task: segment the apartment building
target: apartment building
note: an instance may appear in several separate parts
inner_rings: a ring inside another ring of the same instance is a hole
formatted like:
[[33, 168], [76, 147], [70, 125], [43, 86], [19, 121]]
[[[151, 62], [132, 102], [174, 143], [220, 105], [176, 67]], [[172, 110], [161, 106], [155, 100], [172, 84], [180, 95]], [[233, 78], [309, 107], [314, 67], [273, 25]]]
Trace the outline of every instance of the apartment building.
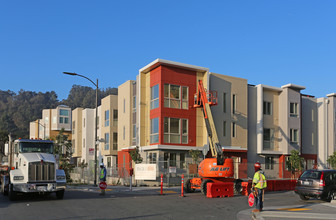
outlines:
[[328, 157], [334, 153], [336, 149], [336, 93], [332, 93], [327, 95], [327, 97], [317, 98], [318, 118], [318, 138], [319, 136], [318, 143], [319, 147], [318, 148], [318, 157], [317, 159], [320, 166], [319, 168], [328, 168], [329, 166], [327, 162]]
[[30, 132], [29, 137], [34, 139], [37, 138], [45, 139], [54, 138], [58, 135], [60, 130], [64, 128], [64, 134], [69, 135], [69, 140], [71, 140], [71, 109], [68, 107], [63, 105], [59, 105], [61, 106], [58, 106], [54, 109], [43, 109], [42, 112], [42, 119], [37, 119], [36, 121], [30, 122]]
[[137, 85], [137, 81], [129, 80], [124, 83], [118, 87], [118, 104], [119, 108], [118, 115], [119, 120], [118, 125], [118, 167], [123, 167], [127, 170], [131, 167], [131, 163], [130, 152], [132, 150], [137, 146], [139, 146], [138, 141], [138, 124], [137, 109], [139, 101], [137, 94], [138, 89]]
[[109, 95], [102, 99], [100, 108], [99, 127], [99, 138], [104, 140], [100, 142], [99, 146], [101, 158], [100, 162], [103, 162], [108, 168], [113, 166], [114, 168], [117, 164], [118, 146], [118, 95]]
[[234, 160], [234, 171], [235, 169], [234, 178], [247, 178], [247, 161], [248, 139], [248, 85], [246, 79], [223, 75], [214, 73], [210, 73], [210, 89], [216, 91], [218, 95], [218, 105], [211, 107], [212, 112], [219, 141], [222, 147], [225, 156], [230, 157]]
[[77, 108], [72, 111], [72, 151], [73, 155], [72, 156], [74, 159], [74, 163], [77, 164], [82, 161], [83, 142], [82, 144], [83, 138], [83, 124], [82, 126], [83, 120], [83, 108]]

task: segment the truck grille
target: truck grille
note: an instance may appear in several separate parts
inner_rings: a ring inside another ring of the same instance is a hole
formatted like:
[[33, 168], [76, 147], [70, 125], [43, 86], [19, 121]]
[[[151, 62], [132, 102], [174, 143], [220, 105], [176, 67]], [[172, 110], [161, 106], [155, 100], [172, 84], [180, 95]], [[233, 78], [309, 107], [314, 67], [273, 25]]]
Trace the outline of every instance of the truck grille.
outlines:
[[44, 163], [38, 162], [32, 162], [30, 163], [29, 164], [29, 169], [28, 173], [29, 177], [29, 182], [35, 182], [50, 181], [54, 181], [55, 179], [55, 165], [54, 163], [42, 162]]

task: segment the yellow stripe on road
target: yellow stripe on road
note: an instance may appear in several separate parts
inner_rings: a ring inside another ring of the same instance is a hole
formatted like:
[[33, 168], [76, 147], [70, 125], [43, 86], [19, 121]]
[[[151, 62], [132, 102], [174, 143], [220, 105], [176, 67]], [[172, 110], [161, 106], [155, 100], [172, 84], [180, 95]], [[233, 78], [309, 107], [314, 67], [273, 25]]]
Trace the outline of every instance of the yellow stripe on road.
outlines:
[[282, 209], [278, 209], [276, 210], [287, 211], [301, 211], [310, 210], [312, 209], [304, 208], [280, 208]]
[[[172, 191], [163, 191], [163, 194], [173, 194], [178, 192]], [[161, 191], [157, 191], [160, 193], [161, 193]]]

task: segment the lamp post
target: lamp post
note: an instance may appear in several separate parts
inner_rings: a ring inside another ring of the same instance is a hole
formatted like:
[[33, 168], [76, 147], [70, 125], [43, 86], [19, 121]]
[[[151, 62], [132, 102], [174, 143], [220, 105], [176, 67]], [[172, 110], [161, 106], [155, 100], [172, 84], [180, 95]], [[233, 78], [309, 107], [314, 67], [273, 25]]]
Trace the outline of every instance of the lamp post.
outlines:
[[96, 83], [92, 81], [92, 80], [87, 77], [76, 73], [68, 72], [63, 72], [63, 74], [65, 74], [73, 76], [79, 76], [84, 78], [90, 81], [96, 88], [96, 101], [95, 122], [95, 156], [94, 154], [95, 158], [94, 165], [95, 165], [94, 180], [94, 186], [97, 186], [97, 141], [98, 143], [97, 136], [97, 123], [98, 101], [98, 79], [96, 79]]

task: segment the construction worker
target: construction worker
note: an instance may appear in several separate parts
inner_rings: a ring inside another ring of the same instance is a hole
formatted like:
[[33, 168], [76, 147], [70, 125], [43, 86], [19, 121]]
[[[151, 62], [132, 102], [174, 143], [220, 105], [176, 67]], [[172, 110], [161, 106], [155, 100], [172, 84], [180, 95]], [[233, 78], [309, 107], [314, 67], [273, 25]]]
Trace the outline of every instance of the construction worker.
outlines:
[[252, 183], [252, 189], [254, 193], [256, 209], [255, 209], [251, 212], [261, 212], [263, 208], [264, 192], [267, 186], [265, 175], [261, 169], [261, 165], [258, 161], [254, 164], [255, 172]]
[[[101, 182], [105, 182], [106, 180], [106, 169], [103, 163], [101, 163], [100, 166], [101, 169], [99, 178]], [[100, 195], [104, 196], [105, 194], [105, 189], [101, 189], [101, 193], [98, 195]]]

